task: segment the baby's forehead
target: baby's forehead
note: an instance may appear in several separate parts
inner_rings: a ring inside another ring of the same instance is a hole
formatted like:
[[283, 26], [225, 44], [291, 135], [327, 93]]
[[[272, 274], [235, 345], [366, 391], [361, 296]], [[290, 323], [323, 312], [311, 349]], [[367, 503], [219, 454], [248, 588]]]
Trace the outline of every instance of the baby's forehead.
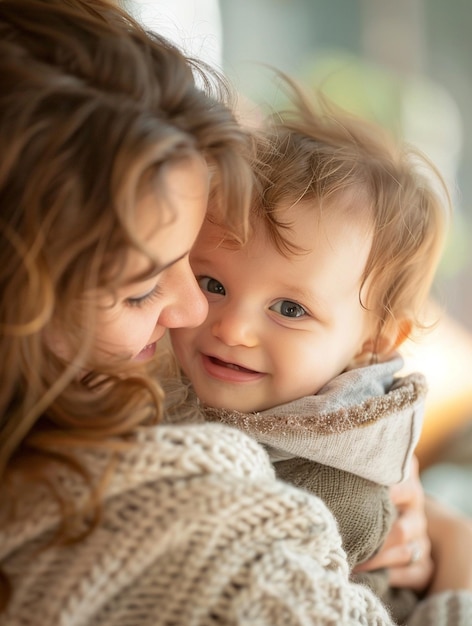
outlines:
[[371, 206], [363, 192], [359, 194], [357, 189], [350, 188], [340, 190], [328, 198], [320, 198], [308, 192], [303, 196], [281, 195], [273, 206], [266, 206], [260, 202], [254, 203], [250, 213], [247, 237], [244, 242], [227, 227], [223, 221], [210, 212], [206, 216], [195, 247], [197, 250], [203, 248], [236, 251], [262, 245], [267, 249], [267, 245], [288, 259], [308, 251], [312, 248], [311, 237], [316, 233], [325, 232], [327, 227], [332, 232], [343, 231], [347, 228], [354, 228], [356, 232], [362, 231], [369, 239], [372, 234], [373, 218]]
[[232, 250], [239, 250], [243, 245], [239, 237], [235, 234], [221, 221], [215, 219], [211, 214], [206, 216], [203, 223], [193, 250], [203, 247], [218, 248]]
[[335, 217], [370, 220], [372, 219], [372, 199], [368, 191], [364, 186], [357, 184], [352, 184], [321, 192], [315, 192], [310, 189], [301, 189], [291, 190], [290, 194], [284, 194], [277, 198], [271, 207], [265, 208], [262, 203], [259, 207], [257, 212], [260, 216], [270, 212], [276, 216], [276, 220], [282, 223], [283, 225], [293, 223], [294, 215], [306, 211], [311, 212], [319, 219], [331, 219]]
[[372, 204], [366, 199], [365, 194], [358, 194], [353, 190], [342, 190], [327, 198], [322, 198], [310, 193], [295, 197], [287, 196], [278, 200], [273, 206], [267, 207], [259, 205], [250, 218], [250, 236], [259, 238], [262, 233], [270, 239], [276, 248], [284, 254], [291, 250], [296, 251], [300, 246], [304, 249], [311, 247], [309, 237], [314, 233], [324, 232], [328, 227], [332, 233], [333, 227], [343, 230], [347, 227], [353, 227], [356, 231], [360, 229], [367, 235], [372, 234], [373, 220]]

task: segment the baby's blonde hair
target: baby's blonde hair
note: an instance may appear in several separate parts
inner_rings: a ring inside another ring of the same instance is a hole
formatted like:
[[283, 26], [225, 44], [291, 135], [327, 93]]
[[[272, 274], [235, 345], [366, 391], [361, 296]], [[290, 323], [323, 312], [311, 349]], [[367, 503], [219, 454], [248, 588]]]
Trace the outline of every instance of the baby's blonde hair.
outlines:
[[378, 333], [391, 332], [399, 334], [401, 321], [407, 320], [410, 330], [425, 328], [422, 314], [442, 252], [450, 216], [450, 204], [446, 186], [440, 174], [426, 156], [412, 146], [396, 141], [381, 127], [346, 113], [328, 101], [324, 96], [310, 97], [288, 77], [282, 76], [292, 97], [293, 107], [274, 113], [257, 137], [258, 152], [255, 170], [258, 181], [253, 204], [252, 220], [254, 228], [260, 227], [261, 219], [278, 250], [285, 254], [295, 253], [289, 243], [290, 207], [300, 202], [313, 201], [313, 210], [320, 212], [342, 211], [346, 219], [366, 224], [366, 236], [372, 236], [372, 245], [365, 269], [359, 297], [363, 305], [374, 312], [378, 319]]

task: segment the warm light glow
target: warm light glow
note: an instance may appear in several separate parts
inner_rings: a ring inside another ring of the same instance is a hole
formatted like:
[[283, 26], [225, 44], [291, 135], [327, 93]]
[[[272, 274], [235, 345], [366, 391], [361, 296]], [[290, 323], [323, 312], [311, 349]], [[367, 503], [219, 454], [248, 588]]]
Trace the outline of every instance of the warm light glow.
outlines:
[[429, 387], [423, 431], [417, 450], [421, 466], [425, 467], [434, 461], [434, 454], [454, 430], [472, 418], [472, 333], [432, 305], [431, 310], [432, 319], [441, 319], [436, 327], [417, 342], [407, 341], [402, 352], [406, 361], [402, 374], [417, 370], [425, 374]]

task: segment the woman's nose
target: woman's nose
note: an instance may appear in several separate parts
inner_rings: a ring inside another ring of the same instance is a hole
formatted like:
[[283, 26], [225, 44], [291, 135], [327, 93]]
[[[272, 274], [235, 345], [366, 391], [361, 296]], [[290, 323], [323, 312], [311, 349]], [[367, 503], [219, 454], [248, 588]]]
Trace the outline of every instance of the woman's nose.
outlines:
[[255, 346], [258, 342], [255, 319], [249, 310], [243, 306], [228, 304], [219, 308], [217, 312], [211, 312], [212, 319], [211, 326], [213, 335], [228, 346], [235, 346], [240, 345], [250, 347]]
[[207, 299], [201, 290], [189, 265], [185, 264], [172, 274], [170, 289], [171, 287], [172, 299], [161, 313], [158, 322], [159, 324], [168, 328], [189, 328], [199, 326], [205, 319], [208, 313], [208, 303]]

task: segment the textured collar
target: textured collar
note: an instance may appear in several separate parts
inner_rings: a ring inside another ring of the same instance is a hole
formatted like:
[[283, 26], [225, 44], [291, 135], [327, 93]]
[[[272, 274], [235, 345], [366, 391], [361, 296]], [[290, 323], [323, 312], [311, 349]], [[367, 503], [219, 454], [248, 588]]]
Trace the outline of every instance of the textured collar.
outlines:
[[411, 459], [421, 431], [427, 383], [421, 374], [412, 374], [404, 378], [396, 378], [395, 374], [403, 366], [403, 360], [399, 356], [387, 362], [345, 372], [331, 381], [316, 394], [265, 411], [248, 414], [204, 407], [207, 420], [220, 422], [239, 428], [267, 447], [272, 461], [301, 457], [350, 472], [377, 483], [385, 485], [395, 484], [407, 476]]

